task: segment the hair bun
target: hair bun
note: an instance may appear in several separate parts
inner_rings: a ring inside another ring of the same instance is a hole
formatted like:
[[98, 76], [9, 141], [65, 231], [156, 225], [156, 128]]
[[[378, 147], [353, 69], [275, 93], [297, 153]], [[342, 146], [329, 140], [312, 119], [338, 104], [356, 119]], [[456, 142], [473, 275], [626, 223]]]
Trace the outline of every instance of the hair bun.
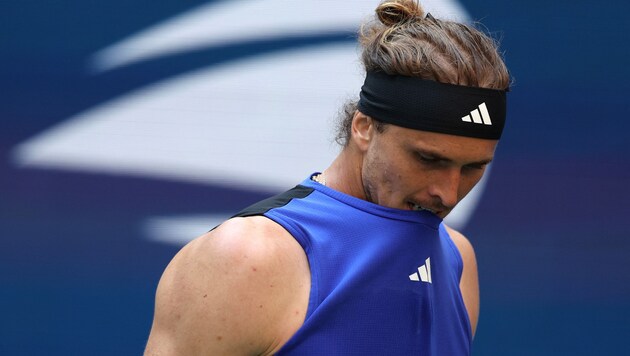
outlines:
[[376, 13], [380, 22], [387, 26], [393, 26], [410, 20], [416, 18], [424, 18], [424, 11], [416, 0], [399, 0], [397, 1], [383, 1], [376, 9]]

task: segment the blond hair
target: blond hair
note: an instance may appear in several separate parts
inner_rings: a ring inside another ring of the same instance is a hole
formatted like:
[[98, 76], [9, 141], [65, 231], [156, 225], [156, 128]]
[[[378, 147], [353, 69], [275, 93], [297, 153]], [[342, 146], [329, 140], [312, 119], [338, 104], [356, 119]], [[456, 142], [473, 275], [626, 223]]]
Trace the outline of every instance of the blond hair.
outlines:
[[[413, 0], [383, 1], [376, 9], [376, 18], [360, 27], [359, 40], [362, 47], [362, 62], [366, 71], [382, 71], [388, 74], [418, 77], [429, 80], [459, 85], [504, 90], [509, 88], [511, 79], [496, 42], [490, 37], [471, 25], [450, 21], [436, 19], [430, 15], [426, 15], [418, 2]], [[338, 126], [337, 141], [343, 146], [347, 145], [352, 117], [357, 108], [357, 101], [351, 101], [344, 106], [341, 120]]]

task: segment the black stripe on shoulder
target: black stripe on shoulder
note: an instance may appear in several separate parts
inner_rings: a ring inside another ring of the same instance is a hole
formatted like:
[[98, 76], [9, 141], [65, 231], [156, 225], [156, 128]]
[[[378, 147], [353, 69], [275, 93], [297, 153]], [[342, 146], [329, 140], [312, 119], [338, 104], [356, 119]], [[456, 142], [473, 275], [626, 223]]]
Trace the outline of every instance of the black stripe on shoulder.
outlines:
[[315, 189], [300, 185], [297, 186], [285, 192], [258, 202], [244, 209], [232, 217], [247, 217], [251, 216], [262, 215], [269, 211], [269, 210], [287, 205], [292, 199], [299, 199], [304, 198], [311, 194]]

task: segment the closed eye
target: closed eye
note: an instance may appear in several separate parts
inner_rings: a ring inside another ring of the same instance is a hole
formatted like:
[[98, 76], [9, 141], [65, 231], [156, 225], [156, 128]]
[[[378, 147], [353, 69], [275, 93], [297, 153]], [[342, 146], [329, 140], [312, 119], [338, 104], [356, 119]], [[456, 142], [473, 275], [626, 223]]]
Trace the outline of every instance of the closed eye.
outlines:
[[419, 161], [423, 163], [436, 164], [445, 161], [445, 159], [441, 157], [437, 157], [426, 153], [420, 152], [414, 152], [416, 157]]
[[423, 162], [430, 162], [432, 163], [440, 161], [440, 159], [433, 157], [431, 157], [423, 155], [419, 155], [419, 159]]

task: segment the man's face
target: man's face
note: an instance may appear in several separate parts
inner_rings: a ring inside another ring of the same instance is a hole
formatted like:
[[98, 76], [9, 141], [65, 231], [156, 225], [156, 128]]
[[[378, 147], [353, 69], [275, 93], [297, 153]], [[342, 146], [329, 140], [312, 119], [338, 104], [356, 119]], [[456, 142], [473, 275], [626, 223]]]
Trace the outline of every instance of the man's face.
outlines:
[[366, 200], [388, 207], [409, 210], [429, 209], [442, 219], [463, 199], [480, 180], [488, 163], [493, 159], [497, 141], [449, 135], [409, 129], [387, 124], [383, 133], [376, 132], [373, 122], [364, 149], [362, 172], [363, 187]]

